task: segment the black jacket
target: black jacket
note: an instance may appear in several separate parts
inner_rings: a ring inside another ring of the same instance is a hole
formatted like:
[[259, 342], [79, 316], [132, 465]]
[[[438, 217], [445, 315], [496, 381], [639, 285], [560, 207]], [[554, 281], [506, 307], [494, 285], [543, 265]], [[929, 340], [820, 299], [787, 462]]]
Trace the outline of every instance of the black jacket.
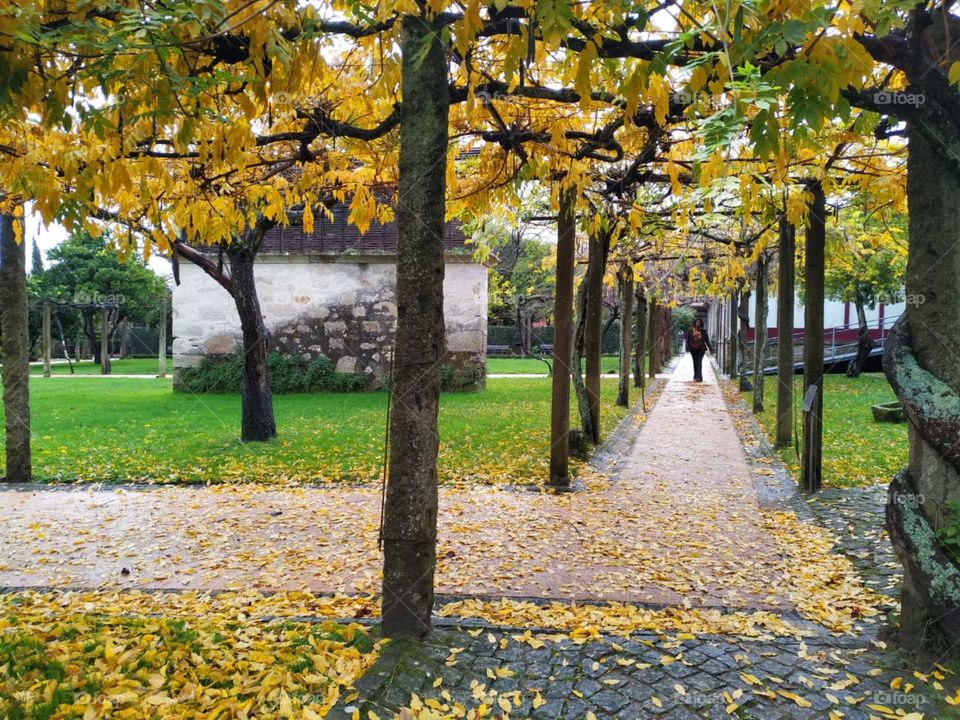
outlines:
[[[700, 332], [702, 333], [702, 338], [705, 348], [710, 350], [713, 354], [713, 347], [709, 339], [707, 332], [705, 328], [700, 328]], [[685, 333], [685, 345], [687, 353], [691, 351], [691, 336], [693, 329], [693, 327]]]

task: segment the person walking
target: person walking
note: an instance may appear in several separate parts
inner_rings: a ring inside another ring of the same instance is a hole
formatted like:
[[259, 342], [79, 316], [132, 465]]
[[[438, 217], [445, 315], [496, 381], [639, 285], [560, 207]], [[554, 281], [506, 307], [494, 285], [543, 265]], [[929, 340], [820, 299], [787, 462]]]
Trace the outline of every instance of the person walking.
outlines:
[[702, 319], [696, 317], [692, 326], [686, 334], [686, 349], [692, 356], [694, 368], [694, 382], [703, 382], [702, 371], [702, 365], [704, 354], [708, 350], [712, 353], [713, 349], [704, 326]]

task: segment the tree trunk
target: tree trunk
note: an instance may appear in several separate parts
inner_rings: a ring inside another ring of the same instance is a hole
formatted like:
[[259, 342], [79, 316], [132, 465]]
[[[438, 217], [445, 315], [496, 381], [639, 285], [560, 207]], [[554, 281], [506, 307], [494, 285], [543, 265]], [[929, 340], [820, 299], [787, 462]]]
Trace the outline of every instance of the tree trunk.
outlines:
[[865, 302], [859, 287], [855, 295], [855, 304], [858, 322], [858, 344], [856, 356], [847, 367], [846, 376], [852, 378], [856, 378], [860, 376], [874, 346], [874, 340], [870, 335], [865, 313]]
[[558, 220], [557, 260], [554, 317], [554, 342], [551, 414], [551, 452], [549, 485], [556, 489], [566, 489], [570, 487], [569, 466], [569, 413], [571, 365], [571, 342], [576, 231], [575, 200], [570, 191], [562, 191], [560, 195], [560, 210]]
[[575, 324], [573, 333], [570, 372], [576, 398], [578, 412], [582, 432], [585, 439], [592, 440], [595, 434], [591, 409], [591, 401], [583, 375], [583, 363], [587, 320], [587, 306], [588, 286], [585, 278], [577, 288], [574, 305]]
[[0, 332], [2, 336], [2, 366], [3, 402], [5, 421], [6, 482], [28, 482], [32, 480], [30, 407], [29, 398], [29, 324], [25, 246], [16, 240], [13, 215], [0, 215]]
[[629, 400], [632, 340], [631, 336], [633, 313], [634, 279], [633, 266], [625, 262], [618, 274], [618, 280], [620, 300], [620, 344], [619, 367], [619, 386], [616, 404], [623, 407], [629, 407]]
[[269, 338], [262, 315], [255, 282], [254, 269], [255, 253], [239, 244], [228, 252], [233, 289], [233, 299], [238, 312], [242, 332], [243, 368], [241, 426], [241, 442], [267, 441], [276, 436], [276, 429], [268, 364]]
[[[70, 373], [72, 376], [74, 373], [73, 362], [70, 357], [68, 347], [66, 343], [64, 329], [58, 312], [55, 316], [56, 323], [58, 328], [59, 335], [65, 358], [67, 361]], [[78, 349], [75, 349], [75, 357], [77, 357], [76, 353]]]
[[659, 324], [660, 318], [659, 307], [656, 298], [651, 298], [648, 302], [649, 314], [649, 353], [648, 357], [649, 361], [648, 373], [651, 380], [655, 378], [660, 369], [660, 348], [661, 350]]
[[111, 374], [112, 371], [110, 359], [110, 330], [109, 309], [106, 307], [102, 307], [100, 313], [100, 360], [101, 374], [106, 375]]
[[384, 505], [382, 627], [386, 638], [424, 639], [431, 631], [436, 555], [438, 500], [437, 458], [439, 449], [438, 417], [440, 396], [440, 369], [445, 349], [445, 330], [443, 309], [445, 193], [449, 106], [446, 59], [439, 29], [423, 18], [409, 15], [402, 18], [401, 53], [402, 102], [397, 213], [397, 325], [391, 390], [389, 476]]
[[636, 292], [636, 346], [634, 356], [634, 385], [639, 388], [645, 388], [646, 380], [644, 369], [644, 364], [646, 352], [647, 326], [647, 303], [645, 290], [642, 285], [638, 285]]
[[586, 304], [586, 324], [584, 346], [586, 358], [586, 388], [591, 418], [591, 432], [586, 436], [595, 445], [600, 443], [600, 397], [603, 294], [603, 282], [610, 240], [608, 234], [604, 231], [589, 234], [589, 257], [587, 271], [584, 281], [587, 287]]
[[960, 640], [960, 574], [955, 564], [945, 558], [933, 534], [949, 522], [946, 503], [960, 501], [960, 448], [957, 443], [960, 427], [960, 283], [960, 182], [950, 171], [943, 148], [931, 146], [918, 128], [908, 124], [909, 150], [907, 176], [909, 215], [909, 252], [906, 279], [907, 309], [885, 342], [884, 369], [910, 420], [909, 431], [910, 451], [908, 468], [891, 485], [887, 510], [887, 529], [904, 570], [901, 604], [901, 640], [908, 648], [917, 650], [927, 641], [937, 644], [944, 638], [955, 658]]
[[121, 322], [119, 329], [121, 337], [119, 352], [119, 359], [126, 359], [129, 355], [129, 347], [130, 325], [129, 319], [124, 318]]
[[822, 484], [822, 421], [824, 352], [823, 341], [824, 319], [824, 259], [825, 237], [825, 198], [822, 186], [818, 181], [809, 186], [814, 197], [807, 216], [805, 260], [804, 382], [804, 408], [802, 468], [803, 486], [807, 492], [817, 492]]
[[751, 292], [748, 288], [739, 293], [739, 306], [737, 310], [738, 324], [738, 332], [737, 336], [738, 354], [742, 359], [739, 365], [739, 390], [743, 392], [750, 391], [752, 386], [748, 377], [749, 370], [747, 350], [747, 336], [749, 325], [749, 304]]
[[94, 322], [94, 316], [95, 310], [84, 310], [84, 331], [88, 348], [87, 355], [91, 356], [95, 365], [101, 365], [101, 344], [99, 341]]
[[738, 347], [739, 337], [738, 324], [739, 290], [734, 290], [731, 294], [729, 311], [729, 318], [727, 371], [728, 377], [732, 379], [738, 375]]
[[766, 318], [767, 314], [767, 290], [768, 276], [767, 259], [765, 253], [761, 252], [758, 256], [756, 267], [755, 332], [753, 367], [753, 381], [754, 387], [752, 409], [755, 414], [762, 413], [764, 408], [764, 375], [767, 334]]
[[794, 370], [794, 343], [793, 338], [794, 324], [795, 260], [795, 228], [784, 215], [779, 222], [778, 312], [777, 316], [778, 330], [778, 381], [776, 447], [786, 447], [791, 443], [793, 435], [793, 392]]

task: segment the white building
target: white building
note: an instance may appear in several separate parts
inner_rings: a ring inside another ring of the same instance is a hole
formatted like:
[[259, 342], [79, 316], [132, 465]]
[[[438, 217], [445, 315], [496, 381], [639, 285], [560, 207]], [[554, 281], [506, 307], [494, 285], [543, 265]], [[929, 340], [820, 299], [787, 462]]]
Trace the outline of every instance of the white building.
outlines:
[[[346, 222], [346, 208], [337, 207], [332, 220], [317, 220], [313, 233], [305, 234], [300, 227], [276, 228], [267, 233], [255, 265], [258, 295], [273, 349], [310, 359], [323, 354], [336, 364], [338, 371], [364, 373], [380, 379], [387, 373], [396, 324], [396, 225], [374, 225], [364, 236]], [[173, 292], [173, 359], [175, 371], [197, 366], [203, 358], [234, 354], [241, 346], [239, 319], [232, 297], [196, 265], [181, 263], [180, 284]], [[446, 354], [443, 363], [455, 369], [474, 367], [482, 377], [486, 356], [487, 312], [487, 266], [473, 260], [458, 224], [448, 223], [443, 237], [445, 247], [444, 312], [446, 324]]]

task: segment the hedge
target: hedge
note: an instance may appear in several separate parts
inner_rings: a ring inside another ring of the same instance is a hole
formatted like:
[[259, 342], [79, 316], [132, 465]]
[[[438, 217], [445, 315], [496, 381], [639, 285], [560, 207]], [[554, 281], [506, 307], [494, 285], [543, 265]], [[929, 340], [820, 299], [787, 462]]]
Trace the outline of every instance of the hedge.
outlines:
[[[487, 329], [487, 339], [488, 345], [505, 345], [513, 348], [520, 345], [516, 326], [502, 326], [490, 325]], [[616, 319], [603, 337], [601, 346], [603, 354], [618, 354], [620, 345], [620, 322]], [[552, 326], [533, 328], [532, 333], [532, 345], [534, 350], [541, 344], [553, 344], [554, 330]]]

